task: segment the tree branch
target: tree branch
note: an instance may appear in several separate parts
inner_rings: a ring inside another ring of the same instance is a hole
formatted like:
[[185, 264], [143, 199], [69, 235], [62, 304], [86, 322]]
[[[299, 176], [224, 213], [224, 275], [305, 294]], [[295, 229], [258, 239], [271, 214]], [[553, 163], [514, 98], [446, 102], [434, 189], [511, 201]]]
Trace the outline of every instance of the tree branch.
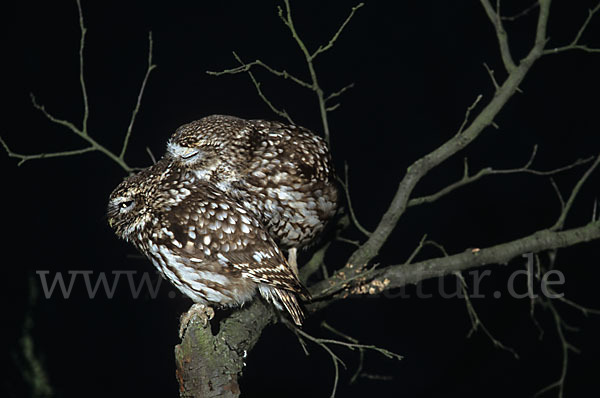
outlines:
[[600, 1], [594, 8], [588, 10], [588, 15], [573, 39], [568, 45], [563, 46], [550, 49], [544, 51], [543, 55], [554, 54], [558, 54], [558, 53], [570, 50], [582, 50], [582, 51], [595, 53], [600, 52], [600, 48], [591, 48], [586, 45], [579, 44], [579, 40], [586, 29], [589, 23], [594, 16], [600, 9]]
[[455, 135], [439, 147], [413, 163], [407, 170], [399, 185], [392, 201], [375, 229], [367, 241], [352, 254], [345, 267], [339, 270], [327, 281], [323, 281], [321, 285], [315, 287], [315, 291], [320, 291], [332, 285], [343, 283], [345, 274], [350, 272], [354, 275], [357, 269], [363, 268], [376, 256], [406, 210], [412, 192], [417, 183], [431, 170], [473, 142], [486, 127], [492, 125], [493, 120], [513, 94], [517, 91], [519, 85], [523, 80], [533, 64], [542, 54], [546, 41], [545, 37], [547, 21], [549, 14], [549, 1], [540, 0], [540, 11], [536, 31], [536, 41], [532, 48], [524, 59], [514, 68], [493, 97], [464, 131]]
[[495, 29], [499, 45], [501, 57], [507, 72], [511, 73], [515, 70], [516, 66], [512, 58], [508, 41], [508, 36], [503, 26], [499, 8], [495, 11], [494, 9], [488, 0], [481, 0], [481, 3], [487, 15]]
[[257, 60], [247, 64], [243, 63], [234, 52], [234, 56], [241, 65], [240, 67], [218, 71], [207, 71], [208, 74], [218, 76], [225, 74], [234, 74], [247, 72], [252, 80], [260, 97], [269, 107], [278, 116], [286, 118], [291, 123], [293, 123], [291, 119], [286, 111], [277, 109], [265, 96], [260, 88], [260, 84], [255, 78], [251, 72], [252, 66], [259, 66], [265, 69], [272, 74], [285, 79], [289, 79], [300, 86], [308, 89], [312, 91], [316, 94], [320, 112], [324, 138], [329, 145], [330, 141], [330, 131], [327, 113], [337, 109], [340, 105], [327, 106], [326, 102], [331, 99], [337, 97], [354, 85], [351, 84], [325, 97], [323, 89], [319, 85], [318, 79], [314, 64], [315, 58], [320, 54], [332, 48], [335, 43], [346, 26], [350, 22], [356, 11], [365, 4], [361, 3], [353, 7], [349, 15], [326, 45], [321, 45], [311, 54], [305, 44], [296, 30], [292, 16], [289, 0], [284, 0], [285, 8], [285, 16], [283, 9], [278, 6], [278, 15], [290, 32], [293, 38], [303, 54], [310, 77], [310, 82], [305, 81], [289, 73], [285, 70], [278, 70], [269, 66], [261, 60]]
[[18, 166], [29, 160], [73, 156], [95, 151], [101, 152], [115, 162], [126, 172], [131, 173], [134, 169], [127, 164], [124, 159], [135, 120], [140, 107], [141, 101], [150, 73], [157, 66], [152, 63], [152, 54], [153, 44], [151, 32], [149, 34], [149, 44], [148, 67], [139, 92], [136, 105], [132, 113], [131, 119], [119, 155], [111, 151], [91, 137], [88, 132], [89, 106], [89, 102], [84, 75], [84, 59], [83, 54], [85, 47], [85, 37], [87, 30], [84, 22], [83, 13], [80, 0], [76, 0], [79, 17], [80, 36], [79, 54], [79, 78], [84, 108], [82, 120], [82, 127], [78, 128], [75, 124], [69, 121], [55, 117], [46, 110], [44, 106], [38, 103], [34, 95], [30, 94], [32, 102], [34, 108], [38, 110], [51, 122], [67, 128], [87, 142], [89, 146], [79, 149], [47, 153], [23, 154], [12, 151], [2, 137], [0, 137], [0, 142], [6, 151], [9, 157], [19, 159]]
[[192, 398], [201, 397], [238, 397], [240, 393], [238, 379], [245, 365], [245, 359], [247, 354], [255, 345], [265, 327], [275, 321], [273, 309], [260, 300], [253, 300], [250, 304], [221, 321], [219, 332], [214, 336], [210, 327], [203, 327], [196, 317], [192, 319], [180, 344], [175, 347], [175, 353], [177, 368], [176, 374], [180, 388], [180, 396]]
[[600, 163], [600, 153], [594, 162], [583, 175], [578, 181], [573, 189], [569, 198], [563, 207], [560, 215], [558, 219], [554, 225], [549, 230], [560, 230], [563, 226], [569, 211], [572, 206], [575, 199], [581, 188], [585, 182], [592, 173]]
[[149, 46], [147, 62], [147, 69], [141, 85], [136, 104], [131, 117], [119, 156], [120, 159], [124, 159], [125, 153], [127, 149], [129, 141], [135, 121], [137, 115], [140, 107], [143, 95], [149, 76], [152, 71], [157, 66], [152, 62], [153, 48], [153, 43], [152, 32], [149, 32], [148, 36]]
[[[542, 230], [525, 237], [490, 247], [476, 250], [467, 250], [461, 253], [427, 260], [411, 264], [392, 265], [384, 268], [360, 272], [344, 273], [341, 277], [320, 282], [310, 287], [311, 294], [318, 299], [323, 299], [309, 305], [310, 311], [316, 311], [330, 304], [334, 301], [345, 298], [350, 294], [378, 294], [386, 290], [416, 283], [426, 279], [443, 276], [471, 268], [483, 266], [490, 264], [506, 264], [512, 259], [524, 253], [535, 253], [547, 250], [560, 248], [600, 239], [600, 221], [595, 221], [584, 226], [563, 231]], [[318, 293], [327, 291], [327, 297], [323, 297]]]
[[89, 107], [87, 91], [84, 76], [84, 60], [83, 53], [85, 45], [85, 37], [87, 30], [84, 24], [83, 14], [81, 5], [80, 0], [77, 0], [76, 3], [77, 3], [79, 19], [80, 35], [79, 58], [79, 78], [82, 96], [84, 107], [84, 111], [82, 123], [82, 132], [87, 135], [87, 123], [89, 116]]
[[485, 176], [494, 175], [521, 173], [531, 174], [541, 176], [549, 176], [557, 174], [583, 164], [588, 163], [594, 158], [592, 157], [583, 159], [579, 159], [572, 163], [552, 170], [544, 171], [537, 170], [530, 168], [533, 162], [537, 153], [537, 146], [536, 144], [529, 159], [525, 165], [519, 168], [507, 169], [494, 169], [490, 167], [485, 168], [473, 175], [469, 175], [469, 169], [467, 157], [464, 160], [464, 165], [463, 176], [460, 180], [453, 183], [433, 194], [410, 199], [408, 203], [408, 207], [419, 205], [426, 203], [431, 203], [461, 187], [474, 182]]

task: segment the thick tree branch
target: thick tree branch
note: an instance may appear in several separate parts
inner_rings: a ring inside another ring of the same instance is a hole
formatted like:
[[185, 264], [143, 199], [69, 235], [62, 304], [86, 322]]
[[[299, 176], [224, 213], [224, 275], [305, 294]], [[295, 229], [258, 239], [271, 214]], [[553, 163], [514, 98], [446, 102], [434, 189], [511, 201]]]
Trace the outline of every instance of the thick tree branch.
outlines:
[[255, 300], [247, 306], [221, 321], [218, 334], [213, 335], [210, 327], [203, 327], [197, 318], [192, 319], [181, 343], [175, 347], [175, 353], [177, 368], [176, 374], [179, 384], [181, 397], [198, 398], [220, 397], [225, 398], [238, 397], [240, 393], [238, 379], [245, 365], [246, 354], [254, 347], [264, 328], [275, 320], [273, 309], [260, 300]]
[[507, 72], [511, 73], [516, 67], [511, 55], [508, 40], [508, 36], [503, 26], [499, 8], [495, 10], [488, 0], [481, 0], [481, 3], [487, 15], [495, 29], [499, 45], [501, 57]]
[[332, 285], [343, 283], [344, 275], [365, 267], [377, 254], [392, 232], [408, 206], [411, 194], [417, 183], [431, 170], [473, 142], [485, 128], [491, 125], [494, 119], [517, 89], [536, 60], [541, 57], [546, 41], [546, 29], [550, 3], [548, 0], [540, 0], [540, 10], [537, 23], [535, 44], [524, 59], [514, 68], [489, 102], [480, 112], [466, 129], [453, 137], [436, 149], [413, 163], [407, 170], [397, 189], [395, 196], [376, 228], [365, 243], [352, 254], [345, 267], [339, 270], [327, 281], [322, 281], [319, 286], [315, 286], [315, 291], [321, 291]]
[[345, 298], [350, 294], [378, 294], [385, 290], [416, 283], [426, 279], [443, 276], [471, 268], [483, 266], [490, 264], [506, 264], [512, 259], [526, 253], [531, 253], [571, 246], [590, 241], [600, 239], [600, 221], [595, 221], [584, 226], [563, 231], [542, 230], [528, 236], [516, 240], [477, 250], [467, 250], [461, 253], [427, 260], [412, 264], [403, 264], [390, 266], [365, 273], [355, 273], [345, 277], [348, 281], [343, 281], [334, 286], [331, 280], [322, 282], [311, 288], [311, 293], [316, 296], [320, 290], [328, 289], [333, 296], [328, 301], [316, 302], [311, 305], [311, 310], [318, 310], [329, 304], [334, 300]]

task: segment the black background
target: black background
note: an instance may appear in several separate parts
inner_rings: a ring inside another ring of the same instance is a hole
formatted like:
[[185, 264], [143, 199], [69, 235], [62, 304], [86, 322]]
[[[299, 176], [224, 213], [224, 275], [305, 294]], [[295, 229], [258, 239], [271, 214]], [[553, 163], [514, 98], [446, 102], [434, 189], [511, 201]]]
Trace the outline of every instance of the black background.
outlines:
[[[184, 297], [169, 298], [166, 282], [158, 297], [133, 299], [126, 285], [120, 285], [114, 297], [89, 299], [80, 279], [69, 298], [44, 298], [35, 271], [93, 270], [95, 274], [120, 270], [153, 271], [148, 261], [137, 257], [133, 247], [115, 238], [104, 218], [107, 196], [126, 174], [100, 152], [75, 157], [32, 161], [22, 165], [2, 154], [4, 216], [2, 328], [8, 335], [2, 339], [10, 371], [3, 372], [2, 388], [10, 396], [22, 396], [27, 390], [13, 359], [28, 303], [30, 278], [40, 294], [33, 309], [35, 351], [45, 365], [56, 396], [177, 396], [173, 347], [177, 342], [178, 317], [191, 303]], [[407, 166], [451, 137], [463, 120], [465, 109], [482, 93], [480, 108], [493, 96], [493, 87], [482, 63], [490, 64], [499, 80], [505, 78], [493, 30], [480, 4], [474, 1], [368, 2], [356, 15], [333, 49], [317, 58], [316, 66], [323, 89], [330, 93], [353, 81], [356, 86], [341, 97], [341, 107], [330, 114], [331, 144], [338, 171], [348, 161], [355, 210], [366, 227], [373, 229], [387, 206]], [[145, 147], [160, 157], [169, 134], [179, 125], [215, 112], [249, 118], [276, 118], [258, 97], [247, 74], [214, 78], [204, 71], [236, 67], [232, 49], [248, 62], [257, 58], [308, 80], [302, 55], [276, 13], [277, 2], [127, 2], [105, 1], [82, 4], [88, 32], [85, 53], [85, 75], [90, 103], [89, 134], [108, 148], [118, 153], [146, 67], [148, 30], [153, 32], [156, 69], [151, 75], [126, 156], [128, 164], [141, 167], [150, 163]], [[411, 298], [357, 298], [333, 305], [308, 320], [304, 330], [321, 337], [333, 337], [319, 326], [322, 320], [367, 344], [375, 344], [405, 356], [400, 362], [367, 352], [363, 372], [386, 377], [386, 381], [361, 378], [353, 385], [347, 384], [358, 363], [358, 353], [335, 348], [348, 367], [341, 374], [338, 396], [388, 395], [409, 397], [528, 396], [560, 377], [561, 350], [550, 314], [538, 308], [537, 318], [546, 331], [541, 342], [529, 314], [529, 300], [507, 297], [509, 273], [521, 268], [525, 260], [516, 258], [508, 267], [496, 266], [480, 286], [487, 298], [472, 300], [482, 319], [494, 336], [518, 352], [521, 360], [497, 348], [480, 332], [466, 339], [470, 325], [463, 299], [440, 297], [437, 280], [424, 282], [422, 289], [434, 297], [418, 300], [414, 286], [406, 289]], [[598, 104], [600, 55], [573, 52], [541, 58], [496, 120], [500, 129], [488, 128], [474, 144], [430, 173], [418, 186], [414, 195], [430, 194], [461, 177], [463, 157], [468, 156], [472, 169], [521, 167], [528, 159], [534, 144], [540, 145], [534, 167], [546, 171], [598, 153]], [[15, 152], [34, 153], [77, 149], [86, 145], [79, 137], [47, 120], [31, 106], [30, 91], [54, 115], [81, 125], [82, 104], [78, 78], [79, 29], [75, 2], [17, 2], [4, 13], [2, 27], [4, 112], [1, 135]], [[425, 232], [452, 253], [518, 238], [553, 224], [561, 208], [547, 176], [510, 175], [489, 177], [446, 196], [441, 202], [409, 209], [377, 259], [382, 265], [404, 262]], [[245, 396], [329, 396], [333, 378], [331, 361], [319, 346], [309, 345], [311, 355], [306, 358], [294, 335], [280, 324], [267, 328], [248, 360], [241, 386]], [[565, 394], [597, 393], [600, 321], [557, 303], [567, 323], [582, 330], [566, 334], [583, 353], [571, 356]], [[596, 285], [599, 261], [596, 242], [560, 250], [557, 265], [567, 281], [560, 289], [569, 298], [591, 307], [600, 305]], [[311, 50], [327, 42], [355, 2], [296, 1], [292, 4], [296, 27]], [[312, 93], [257, 69], [256, 74], [267, 96], [300, 124], [321, 132], [317, 102]], [[593, 2], [555, 1], [549, 23], [550, 47], [570, 42]], [[522, 58], [533, 43], [536, 12], [507, 25], [515, 60]], [[583, 188], [565, 227], [587, 224], [598, 192], [598, 171]], [[331, 271], [341, 265], [352, 247], [338, 243], [326, 260]], [[585, 168], [580, 167], [555, 178], [565, 197]], [[599, 47], [600, 17], [582, 37], [582, 42]], [[529, 2], [504, 3], [505, 14], [517, 13]], [[440, 255], [434, 250], [424, 250], [418, 259]], [[450, 276], [443, 280], [451, 291], [456, 281]], [[494, 291], [505, 293], [501, 299], [491, 298]], [[346, 237], [362, 239], [355, 230]]]

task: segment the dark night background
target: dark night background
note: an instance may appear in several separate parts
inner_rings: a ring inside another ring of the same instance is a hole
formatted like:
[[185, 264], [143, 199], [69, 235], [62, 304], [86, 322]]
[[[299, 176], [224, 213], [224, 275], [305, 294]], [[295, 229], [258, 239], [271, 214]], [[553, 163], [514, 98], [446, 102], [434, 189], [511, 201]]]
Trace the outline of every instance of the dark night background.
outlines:
[[[149, 262], [136, 256], [135, 248], [115, 238], [104, 219], [107, 197], [126, 173], [101, 153], [27, 162], [20, 167], [2, 151], [4, 218], [2, 303], [3, 357], [9, 366], [3, 373], [2, 396], [23, 396], [27, 390], [13, 358], [28, 306], [28, 276], [40, 293], [33, 309], [34, 352], [42, 359], [56, 396], [177, 396], [173, 348], [177, 341], [178, 317], [191, 303], [180, 296], [170, 300], [166, 281], [157, 299], [133, 298], [124, 282], [111, 300], [102, 293], [90, 300], [80, 279], [69, 298], [44, 299], [35, 271], [92, 270], [96, 273], [120, 270], [154, 271]], [[487, 62], [500, 80], [505, 77], [492, 27], [478, 1], [393, 2], [366, 0], [333, 49], [316, 59], [321, 86], [330, 93], [353, 81], [356, 86], [342, 97], [342, 107], [330, 114], [333, 153], [338, 171], [348, 161], [355, 209], [366, 228], [373, 229], [388, 204], [407, 166], [451, 137], [463, 120], [465, 109], [481, 93], [486, 104], [494, 90], [482, 63]], [[156, 69], [151, 75], [125, 160], [134, 167], [151, 163], [144, 147], [161, 156], [168, 136], [181, 124], [216, 112], [250, 118], [276, 118], [257, 95], [247, 74], [214, 78], [204, 71], [236, 67], [232, 49], [248, 62], [260, 58], [268, 64], [308, 79], [301, 53], [277, 15], [275, 2], [144, 2], [82, 2], [88, 31], [85, 53], [85, 74], [90, 104], [89, 134], [118, 153], [146, 66], [148, 30], [153, 32]], [[470, 397], [489, 396], [528, 396], [560, 377], [561, 351], [550, 313], [538, 307], [536, 316], [546, 332], [541, 342], [530, 316], [528, 299], [491, 298], [492, 291], [506, 292], [507, 278], [525, 262], [519, 258], [505, 266], [491, 266], [492, 275], [480, 285], [487, 299], [472, 299], [479, 315], [495, 337], [518, 352], [521, 359], [494, 347], [481, 331], [466, 339], [470, 324], [463, 299], [415, 298], [415, 286], [406, 289], [413, 298], [355, 298], [332, 306], [308, 319], [305, 330], [316, 336], [335, 337], [319, 326], [322, 320], [367, 344], [374, 344], [405, 356], [400, 362], [367, 352], [363, 372], [387, 377], [385, 381], [361, 378], [353, 385], [347, 384], [358, 364], [358, 353], [335, 347], [349, 369], [342, 370], [338, 396]], [[534, 167], [545, 171], [599, 153], [598, 123], [600, 54], [569, 53], [541, 58], [496, 120], [501, 129], [488, 128], [473, 145], [436, 169], [418, 185], [415, 195], [432, 193], [461, 177], [463, 156], [469, 156], [471, 169], [521, 167], [528, 159], [534, 144], [540, 145]], [[87, 143], [63, 128], [51, 123], [30, 105], [29, 92], [55, 116], [81, 124], [82, 104], [78, 78], [79, 31], [75, 1], [16, 3], [4, 13], [2, 26], [3, 108], [1, 136], [16, 153], [36, 153], [83, 148]], [[412, 208], [405, 214], [378, 259], [382, 266], [404, 262], [425, 232], [452, 253], [515, 239], [554, 224], [560, 205], [547, 177], [510, 175], [489, 177], [457, 191], [437, 203]], [[334, 376], [331, 361], [321, 348], [311, 344], [306, 358], [294, 335], [281, 324], [269, 327], [248, 359], [242, 385], [244, 396], [329, 396]], [[585, 317], [573, 309], [557, 303], [566, 322], [581, 329], [566, 335], [583, 352], [569, 355], [566, 396], [598, 395], [600, 317]], [[596, 280], [600, 277], [598, 241], [559, 251], [557, 266], [565, 273], [565, 296], [589, 307], [600, 307]], [[327, 42], [356, 2], [293, 1], [295, 24], [310, 49]], [[269, 98], [302, 125], [321, 132], [316, 99], [307, 91], [257, 69], [256, 74]], [[550, 47], [569, 43], [594, 2], [565, 0], [553, 3], [549, 25]], [[598, 170], [586, 183], [567, 221], [567, 229], [588, 223], [599, 186]], [[515, 59], [523, 57], [532, 43], [537, 12], [507, 25]], [[586, 166], [559, 175], [555, 180], [566, 197]], [[352, 247], [338, 243], [326, 260], [331, 270], [341, 266]], [[600, 48], [600, 15], [581, 39], [586, 44]], [[517, 13], [530, 2], [506, 1], [505, 14]], [[436, 293], [438, 280], [424, 282], [423, 291]], [[445, 280], [449, 291], [456, 281], [451, 276]], [[439, 254], [427, 249], [418, 259]], [[361, 239], [355, 230], [344, 235]]]

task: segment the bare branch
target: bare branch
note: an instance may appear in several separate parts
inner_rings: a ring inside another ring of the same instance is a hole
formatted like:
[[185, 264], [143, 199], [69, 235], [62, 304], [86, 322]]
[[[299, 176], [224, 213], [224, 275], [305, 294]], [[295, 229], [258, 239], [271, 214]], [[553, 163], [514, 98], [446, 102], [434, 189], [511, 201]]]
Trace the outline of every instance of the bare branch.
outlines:
[[514, 349], [505, 345], [493, 336], [487, 328], [480, 319], [472, 303], [468, 294], [467, 287], [465, 280], [460, 272], [454, 273], [461, 283], [461, 288], [464, 298], [470, 320], [472, 326], [466, 337], [470, 338], [478, 329], [481, 329], [487, 337], [491, 340], [495, 347], [510, 352], [518, 361], [519, 356]]
[[339, 379], [339, 364], [346, 368], [344, 363], [332, 350], [328, 345], [339, 345], [353, 350], [358, 349], [362, 356], [363, 350], [372, 350], [378, 352], [391, 359], [402, 360], [402, 356], [388, 350], [372, 345], [359, 344], [356, 340], [336, 330], [324, 322], [322, 326], [336, 334], [337, 334], [350, 341], [351, 342], [347, 342], [331, 339], [319, 338], [311, 335], [286, 321], [286, 325], [294, 330], [306, 354], [308, 355], [308, 351], [306, 345], [302, 339], [305, 338], [313, 342], [323, 348], [331, 357], [334, 367], [334, 383], [330, 397], [335, 397], [337, 386]]
[[324, 99], [325, 101], [326, 102], [341, 95], [348, 90], [354, 87], [354, 83], [352, 83], [345, 86], [339, 90], [330, 94]]
[[152, 164], [156, 164], [157, 162], [156, 158], [149, 147], [146, 147], [146, 151], [148, 154], [152, 162]]
[[550, 178], [550, 181], [553, 188], [556, 194], [560, 204], [561, 210], [561, 214], [563, 210], [564, 212], [565, 204], [564, 199], [561, 192], [553, 178]]
[[364, 3], [360, 3], [353, 7], [349, 15], [346, 19], [338, 29], [327, 45], [323, 46], [319, 46], [317, 50], [310, 56], [311, 60], [315, 59], [319, 54], [324, 52], [332, 48], [334, 44], [347, 24], [348, 24], [358, 9], [364, 6]]
[[153, 47], [153, 43], [152, 32], [149, 32], [148, 38], [149, 42], [149, 46], [147, 64], [147, 69], [144, 77], [142, 83], [137, 99], [136, 105], [132, 113], [131, 119], [129, 124], [127, 130], [123, 143], [119, 158], [123, 159], [128, 146], [129, 141], [130, 137], [137, 114], [139, 110], [144, 91], [150, 74], [153, 69], [156, 68], [156, 65], [152, 63]]
[[318, 82], [317, 76], [313, 62], [317, 55], [330, 49], [338, 38], [344, 28], [351, 19], [356, 11], [365, 4], [361, 3], [351, 9], [351, 13], [331, 39], [327, 45], [321, 46], [312, 54], [311, 54], [295, 29], [294, 22], [292, 18], [289, 0], [284, 0], [285, 6], [285, 17], [282, 8], [278, 6], [278, 14], [280, 18], [290, 31], [293, 37], [303, 54], [311, 77], [312, 89], [317, 96], [318, 103], [322, 121], [324, 138], [329, 145], [330, 141], [330, 135], [329, 124], [327, 115], [328, 111], [333, 111], [336, 107], [327, 107], [325, 103], [324, 93]]
[[581, 38], [591, 20], [598, 11], [600, 11], [600, 1], [594, 8], [588, 10], [588, 15], [576, 34], [573, 40], [567, 45], [550, 49], [544, 51], [543, 55], [551, 54], [555, 54], [569, 50], [581, 50], [587, 52], [595, 53], [600, 52], [600, 48], [591, 48], [586, 45], [579, 44], [579, 41]]
[[554, 291], [552, 288], [548, 286], [548, 290], [553, 296], [557, 300], [581, 312], [584, 316], [595, 315], [600, 315], [600, 309], [586, 307], [564, 297], [564, 295], [561, 295]]
[[74, 123], [66, 120], [57, 118], [47, 111], [44, 106], [38, 103], [34, 95], [30, 93], [32, 102], [34, 108], [38, 110], [51, 122], [67, 128], [87, 142], [89, 146], [84, 148], [73, 150], [48, 153], [24, 154], [13, 152], [1, 137], [0, 140], [9, 157], [20, 159], [18, 165], [22, 165], [25, 161], [37, 159], [72, 156], [94, 151], [99, 151], [115, 162], [127, 172], [131, 173], [134, 169], [128, 165], [124, 160], [125, 153], [136, 116], [139, 110], [141, 99], [148, 79], [149, 73], [156, 67], [152, 63], [152, 37], [150, 33], [149, 40], [148, 69], [142, 83], [136, 106], [134, 110], [126, 133], [121, 151], [119, 155], [117, 155], [99, 143], [89, 135], [88, 130], [89, 108], [89, 102], [84, 75], [84, 59], [83, 54], [85, 47], [85, 38], [87, 30], [85, 26], [81, 4], [80, 0], [76, 1], [78, 9], [80, 33], [79, 58], [79, 78], [84, 108], [82, 122], [82, 127], [78, 128]]
[[488, 17], [494, 26], [499, 45], [502, 60], [506, 69], [509, 74], [513, 72], [516, 68], [516, 66], [512, 58], [508, 41], [508, 36], [502, 24], [502, 21], [499, 10], [494, 10], [494, 9], [488, 0], [481, 0], [481, 3]]
[[87, 91], [84, 76], [84, 62], [83, 53], [85, 45], [85, 37], [87, 30], [84, 24], [83, 14], [81, 5], [80, 0], [77, 0], [77, 4], [79, 17], [79, 24], [81, 33], [80, 37], [79, 56], [79, 78], [81, 89], [84, 106], [84, 113], [82, 123], [82, 130], [84, 134], [87, 134], [87, 123], [89, 116], [89, 107]]
[[505, 21], [513, 21], [518, 19], [529, 14], [532, 11], [538, 7], [539, 5], [538, 1], [536, 0], [528, 7], [522, 11], [514, 15], [510, 16], [501, 16], [501, 19]]
[[457, 132], [457, 134], [461, 134], [468, 122], [471, 111], [474, 109], [481, 100], [483, 95], [479, 94], [473, 103], [468, 107], [467, 108], [464, 119], [462, 123]]
[[3, 139], [0, 136], [0, 142], [6, 151], [9, 157], [20, 159], [16, 166], [21, 166], [25, 162], [29, 160], [49, 158], [56, 157], [64, 157], [69, 156], [78, 155], [92, 151], [96, 150], [96, 148], [90, 147], [74, 150], [58, 152], [50, 153], [43, 153], [28, 155], [16, 153], [10, 150], [10, 149]]
[[535, 145], [532, 153], [529, 159], [525, 165], [519, 168], [507, 169], [502, 169], [496, 170], [490, 167], [485, 168], [473, 175], [469, 175], [467, 159], [465, 157], [463, 176], [460, 180], [448, 186], [433, 194], [421, 197], [410, 199], [407, 206], [409, 207], [433, 202], [461, 187], [474, 182], [485, 176], [492, 175], [510, 174], [519, 173], [524, 173], [542, 176], [554, 175], [573, 168], [580, 165], [590, 162], [593, 158], [579, 159], [572, 163], [552, 170], [544, 171], [535, 170], [530, 168], [535, 158], [537, 151], [537, 145]]
[[497, 82], [494, 75], [494, 71], [484, 62], [483, 64], [487, 72], [491, 79], [495, 89], [495, 91], [498, 91], [499, 87], [500, 87]]
[[407, 260], [406, 260], [405, 264], [410, 264], [418, 254], [425, 244], [427, 236], [427, 234], [424, 234], [420, 241], [418, 245], [413, 251]]
[[260, 82], [257, 81], [250, 69], [241, 59], [234, 51], [233, 54], [236, 59], [242, 66], [239, 67], [240, 71], [246, 71], [251, 79], [259, 96], [267, 105], [273, 112], [281, 117], [286, 119], [289, 123], [293, 124], [293, 121], [285, 109], [279, 109], [274, 106], [270, 100], [266, 97], [262, 91]]
[[294, 327], [294, 330], [306, 354], [309, 355], [305, 344], [302, 339], [303, 337], [313, 342], [323, 348], [329, 355], [332, 360], [334, 367], [334, 380], [331, 395], [330, 393], [330, 398], [334, 398], [336, 394], [339, 377], [339, 363], [345, 368], [346, 367], [344, 363], [329, 347], [322, 339], [313, 336], [303, 331], [299, 327]]
[[[336, 329], [330, 325], [326, 321], [322, 321], [321, 326], [325, 329], [351, 342], [351, 343], [358, 344], [359, 342], [358, 340]], [[361, 373], [363, 368], [364, 361], [364, 357], [365, 349], [363, 348], [359, 348], [359, 363], [356, 370], [350, 380], [349, 384], [353, 384]]]
[[348, 206], [349, 214], [353, 224], [357, 229], [367, 237], [371, 235], [371, 232], [364, 228], [358, 220], [354, 211], [351, 200], [351, 196], [349, 190], [348, 164], [345, 161], [344, 170], [345, 170], [344, 175], [344, 181], [338, 179], [345, 193], [346, 198]]
[[568, 329], [570, 328], [562, 319], [558, 311], [554, 306], [551, 300], [547, 300], [545, 303], [552, 313], [557, 333], [561, 344], [562, 358], [561, 374], [558, 380], [539, 390], [534, 396], [536, 397], [541, 395], [546, 392], [556, 388], [558, 388], [558, 397], [563, 398], [565, 381], [568, 369], [568, 359], [569, 351], [579, 352], [580, 351], [566, 340], [563, 329]]
[[569, 198], [565, 204], [559, 217], [555, 224], [549, 230], [560, 230], [563, 226], [570, 209], [581, 188], [587, 179], [600, 163], [600, 153], [596, 158], [596, 159], [593, 163], [578, 181], [573, 189]]
[[66, 120], [56, 118], [47, 111], [43, 105], [38, 104], [33, 94], [31, 94], [32, 103], [35, 108], [41, 111], [48, 120], [56, 124], [66, 127], [72, 132], [79, 136], [90, 144], [89, 147], [75, 150], [62, 151], [51, 153], [23, 154], [16, 153], [11, 150], [2, 138], [2, 144], [8, 155], [11, 157], [20, 159], [18, 166], [22, 165], [25, 161], [30, 160], [77, 155], [93, 151], [100, 151], [117, 163], [127, 172], [133, 171], [123, 160], [89, 136], [85, 130], [81, 130], [72, 123]]
[[[302, 87], [307, 88], [312, 90], [312, 85], [297, 77], [291, 74], [285, 70], [278, 70], [273, 68], [267, 64], [260, 60], [256, 60], [249, 63], [242, 63], [242, 65], [238, 67], [230, 69], [226, 69], [221, 71], [206, 71], [207, 74], [215, 76], [220, 76], [226, 74], [237, 74], [250, 71], [253, 66], [259, 66], [265, 69], [272, 74], [276, 76], [291, 80]], [[239, 61], [237, 54], [233, 52], [234, 56]]]
[[[462, 253], [426, 260], [411, 264], [392, 265], [381, 269], [372, 269], [358, 273], [355, 267], [350, 268], [356, 271], [348, 273], [348, 265], [337, 272], [336, 276], [311, 286], [310, 290], [316, 300], [307, 307], [313, 312], [328, 305], [333, 301], [347, 297], [349, 293], [362, 294], [378, 294], [385, 290], [401, 287], [410, 284], [414, 284], [422, 280], [442, 276], [467, 269], [492, 264], [506, 264], [512, 259], [524, 253], [535, 253], [547, 250], [560, 248], [600, 239], [600, 221], [595, 221], [584, 226], [563, 231], [542, 230], [525, 237], [490, 247], [473, 250], [466, 250]], [[330, 301], [318, 301], [326, 296]], [[354, 284], [355, 280], [359, 285]]]
[[493, 120], [517, 89], [531, 67], [541, 55], [545, 44], [545, 39], [537, 41], [537, 37], [545, 37], [549, 3], [542, 0], [536, 33], [536, 42], [526, 57], [522, 59], [520, 63], [509, 75], [495, 95], [461, 134], [456, 134], [442, 145], [428, 154], [414, 162], [407, 170], [406, 174], [400, 183], [394, 197], [387, 210], [382, 216], [380, 222], [367, 241], [356, 251], [352, 254], [347, 265], [365, 266], [371, 259], [377, 255], [381, 247], [387, 240], [406, 208], [412, 191], [416, 185], [429, 171], [473, 142], [485, 128], [493, 124]]
[[246, 64], [242, 62], [238, 56], [234, 53], [235, 58], [240, 62], [241, 66], [235, 68], [218, 71], [207, 71], [208, 74], [219, 76], [225, 74], [235, 74], [243, 72], [247, 72], [252, 80], [260, 97], [269, 107], [274, 113], [286, 119], [291, 123], [293, 123], [290, 117], [286, 111], [277, 109], [266, 97], [260, 88], [260, 84], [255, 78], [251, 72], [251, 68], [255, 66], [260, 66], [276, 76], [291, 80], [295, 83], [314, 92], [317, 96], [323, 129], [323, 134], [325, 139], [328, 144], [330, 143], [330, 132], [327, 114], [340, 106], [338, 103], [331, 106], [326, 106], [327, 101], [339, 96], [354, 85], [351, 84], [332, 94], [325, 98], [323, 90], [319, 84], [313, 61], [320, 54], [332, 48], [343, 30], [352, 18], [357, 10], [365, 4], [361, 3], [353, 7], [350, 14], [327, 44], [319, 46], [312, 55], [296, 30], [292, 16], [289, 0], [284, 0], [285, 8], [285, 16], [283, 9], [278, 6], [278, 15], [290, 32], [294, 40], [300, 49], [304, 56], [310, 77], [310, 82], [307, 82], [295, 76], [290, 74], [285, 70], [278, 70], [269, 66], [261, 60], [257, 60]]

